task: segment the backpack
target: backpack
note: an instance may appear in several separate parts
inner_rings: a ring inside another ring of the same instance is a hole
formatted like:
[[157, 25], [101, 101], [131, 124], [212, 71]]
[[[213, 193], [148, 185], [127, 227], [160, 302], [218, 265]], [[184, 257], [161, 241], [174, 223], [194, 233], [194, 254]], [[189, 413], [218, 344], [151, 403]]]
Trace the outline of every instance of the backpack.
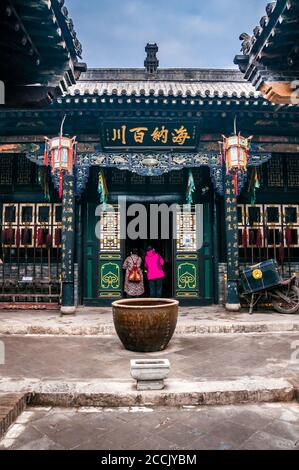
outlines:
[[140, 270], [137, 265], [137, 261], [133, 261], [135, 260], [131, 257], [131, 258], [133, 262], [133, 266], [131, 270], [129, 271], [128, 278], [129, 282], [134, 282], [136, 283], [141, 281], [141, 275]]

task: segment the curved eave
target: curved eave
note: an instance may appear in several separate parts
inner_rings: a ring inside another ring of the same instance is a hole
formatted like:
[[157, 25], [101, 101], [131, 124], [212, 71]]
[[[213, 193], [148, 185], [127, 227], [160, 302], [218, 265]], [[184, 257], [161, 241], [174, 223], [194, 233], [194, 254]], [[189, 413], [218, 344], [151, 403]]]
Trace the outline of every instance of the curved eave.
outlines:
[[299, 50], [298, 46], [299, 38], [299, 0], [279, 0], [268, 4], [266, 8], [267, 15], [262, 18], [259, 25], [255, 28], [252, 36], [243, 33], [242, 38], [242, 54], [236, 56], [234, 62], [243, 74], [245, 79], [254, 86], [257, 91], [261, 92], [264, 98], [276, 104], [299, 104], [298, 95], [296, 92], [296, 83], [299, 79]]

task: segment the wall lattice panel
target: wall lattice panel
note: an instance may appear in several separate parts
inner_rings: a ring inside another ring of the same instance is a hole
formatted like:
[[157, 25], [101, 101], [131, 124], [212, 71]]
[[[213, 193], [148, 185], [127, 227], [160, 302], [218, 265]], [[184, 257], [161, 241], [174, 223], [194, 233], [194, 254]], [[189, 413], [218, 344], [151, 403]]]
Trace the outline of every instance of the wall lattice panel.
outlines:
[[177, 248], [177, 252], [195, 252], [197, 248], [197, 220], [195, 209], [193, 205], [190, 211], [178, 211], [176, 217], [176, 228]]
[[165, 183], [165, 179], [164, 175], [159, 175], [161, 176], [150, 177], [150, 181], [149, 181], [151, 185], [163, 185]]
[[260, 261], [274, 257], [283, 263], [287, 259], [297, 259], [299, 254], [299, 204], [267, 204], [247, 205], [243, 204], [238, 206], [238, 225], [240, 254], [241, 258], [246, 258], [251, 261]]
[[143, 185], [146, 183], [146, 177], [138, 175], [138, 174], [133, 173], [132, 175], [131, 173], [131, 184], [134, 185], [138, 186]]
[[1, 156], [0, 159], [0, 185], [12, 185], [13, 183], [13, 158], [10, 156]]
[[13, 238], [4, 244], [5, 245], [11, 245], [13, 248], [17, 246], [16, 234], [18, 228], [20, 232], [20, 247], [32, 248], [38, 244], [37, 235], [34, 242], [34, 232], [43, 229], [43, 241], [42, 246], [45, 247], [47, 238], [47, 243], [54, 247], [60, 247], [60, 237], [56, 230], [61, 230], [61, 216], [62, 208], [61, 204], [43, 203], [4, 203], [2, 209], [2, 221], [1, 219], [2, 230], [13, 229]]
[[299, 157], [292, 156], [287, 158], [288, 178], [288, 186], [292, 188], [293, 187], [298, 188], [299, 186]]
[[120, 213], [114, 205], [114, 210], [107, 211], [101, 214], [100, 225], [100, 252], [120, 252]]
[[181, 171], [174, 171], [169, 174], [169, 183], [173, 185], [182, 185], [184, 182], [184, 173]]
[[283, 175], [283, 161], [282, 157], [276, 156], [269, 161], [267, 165], [268, 181], [268, 186], [271, 187], [282, 187], [284, 186]]
[[112, 185], [125, 185], [127, 182], [127, 174], [125, 171], [117, 170], [112, 171], [111, 180]]
[[20, 156], [19, 156], [17, 160], [17, 165], [16, 184], [19, 185], [30, 185], [32, 180], [32, 175], [33, 165], [26, 157]]

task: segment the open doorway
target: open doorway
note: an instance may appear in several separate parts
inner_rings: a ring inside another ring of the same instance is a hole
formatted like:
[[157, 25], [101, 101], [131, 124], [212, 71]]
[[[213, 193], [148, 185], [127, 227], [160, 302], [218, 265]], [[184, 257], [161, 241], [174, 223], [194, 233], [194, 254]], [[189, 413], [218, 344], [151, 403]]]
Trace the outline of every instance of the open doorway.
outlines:
[[[158, 237], [154, 239], [150, 238], [151, 229], [150, 203], [145, 205], [147, 212], [147, 232], [148, 236], [146, 239], [140, 238], [133, 240], [127, 236], [125, 241], [124, 258], [130, 255], [130, 253], [134, 248], [138, 249], [139, 254], [143, 261], [142, 267], [144, 270], [144, 261], [147, 250], [149, 246], [155, 249], [163, 258], [165, 262], [163, 269], [165, 273], [165, 278], [163, 282], [163, 288], [162, 297], [168, 298], [173, 296], [174, 285], [173, 274], [173, 218], [171, 212], [169, 215], [169, 237], [166, 239], [162, 239], [161, 228], [161, 214], [159, 214], [158, 223]], [[149, 296], [149, 288], [146, 275], [144, 276], [145, 284], [145, 296]], [[126, 226], [134, 219], [134, 216], [131, 217], [127, 215]]]

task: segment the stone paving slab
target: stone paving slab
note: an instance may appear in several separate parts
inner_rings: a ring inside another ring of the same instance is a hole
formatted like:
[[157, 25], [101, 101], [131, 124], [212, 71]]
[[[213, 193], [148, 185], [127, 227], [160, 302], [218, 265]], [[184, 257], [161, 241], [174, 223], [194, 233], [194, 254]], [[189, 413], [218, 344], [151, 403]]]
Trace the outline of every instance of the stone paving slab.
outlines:
[[[81, 307], [77, 309], [77, 314], [73, 316], [60, 316], [58, 312], [40, 311], [0, 311], [0, 334], [23, 334], [73, 335], [78, 336], [85, 335], [98, 336], [115, 334], [112, 318], [112, 308]], [[282, 315], [269, 311], [259, 312], [249, 315], [245, 310], [240, 313], [229, 313], [220, 305], [203, 307], [183, 307], [179, 309], [179, 319], [175, 335], [223, 333], [229, 333], [278, 332], [288, 332], [299, 331], [299, 315]]]
[[185, 336], [178, 336], [172, 339], [167, 349], [161, 352], [143, 354], [126, 351], [117, 337], [76, 337], [44, 336], [0, 336], [5, 348], [5, 364], [0, 366], [0, 377], [9, 377], [16, 380], [22, 380], [26, 378], [44, 380], [88, 380], [92, 379], [103, 380], [130, 380], [130, 360], [144, 358], [168, 358], [171, 364], [169, 379], [173, 380], [198, 381], [233, 380], [242, 377], [284, 378], [288, 380], [298, 381], [299, 373], [299, 355], [295, 352], [299, 350], [299, 333], [292, 333], [276, 334], [240, 334]]
[[299, 404], [294, 403], [288, 404], [279, 403], [275, 404], [249, 405], [214, 407], [159, 408], [141, 407], [109, 409], [93, 408], [66, 409], [62, 408], [28, 408], [17, 420], [0, 443], [0, 450], [150, 450], [299, 450]]

